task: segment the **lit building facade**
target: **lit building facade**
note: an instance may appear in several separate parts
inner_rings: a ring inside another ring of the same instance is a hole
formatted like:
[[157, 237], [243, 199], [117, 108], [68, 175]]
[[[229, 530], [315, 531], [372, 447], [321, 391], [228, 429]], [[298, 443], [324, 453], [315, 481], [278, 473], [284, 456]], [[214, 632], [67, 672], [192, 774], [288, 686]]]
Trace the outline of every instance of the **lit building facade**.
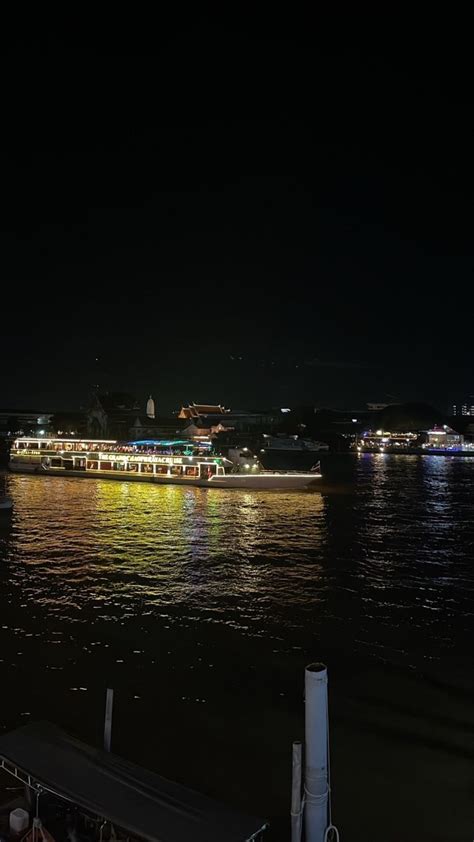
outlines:
[[435, 427], [430, 430], [426, 431], [427, 440], [422, 446], [426, 449], [451, 450], [462, 450], [464, 443], [464, 436], [456, 432], [446, 425], [441, 426], [443, 427]]
[[453, 404], [452, 408], [452, 412], [453, 416], [474, 416], [474, 394], [464, 400]]

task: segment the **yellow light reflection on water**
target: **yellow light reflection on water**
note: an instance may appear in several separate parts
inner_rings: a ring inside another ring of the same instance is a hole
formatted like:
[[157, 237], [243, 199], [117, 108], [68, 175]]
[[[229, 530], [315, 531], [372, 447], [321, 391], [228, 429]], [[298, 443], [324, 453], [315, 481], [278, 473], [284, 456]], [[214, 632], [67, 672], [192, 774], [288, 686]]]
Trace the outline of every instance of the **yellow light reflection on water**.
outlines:
[[250, 492], [246, 490], [204, 489], [182, 486], [66, 478], [17, 476], [12, 478], [15, 513], [12, 541], [15, 556], [23, 561], [15, 570], [23, 591], [40, 602], [79, 610], [86, 605], [133, 606], [137, 598], [156, 605], [177, 605], [188, 601], [217, 606], [225, 599], [234, 599], [272, 584], [284, 600], [285, 583], [281, 581], [280, 565], [286, 565], [285, 579], [304, 577], [307, 563], [313, 580], [319, 576], [319, 567], [313, 557], [323, 545], [326, 533], [324, 501], [322, 495], [293, 492]]

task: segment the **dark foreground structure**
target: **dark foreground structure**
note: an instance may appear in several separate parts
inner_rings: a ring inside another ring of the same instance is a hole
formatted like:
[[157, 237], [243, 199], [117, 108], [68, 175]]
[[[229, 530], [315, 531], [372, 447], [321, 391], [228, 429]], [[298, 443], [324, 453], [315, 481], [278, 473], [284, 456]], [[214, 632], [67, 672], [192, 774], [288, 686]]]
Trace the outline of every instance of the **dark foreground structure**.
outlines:
[[[107, 752], [92, 747], [77, 740], [49, 723], [40, 723], [29, 725], [0, 737], [0, 767], [25, 784], [34, 812], [38, 802], [38, 814], [42, 819], [42, 803], [57, 799], [68, 805], [73, 804], [89, 822], [88, 839], [103, 838], [104, 822], [114, 827], [110, 837], [114, 839], [117, 832], [124, 831], [125, 835], [151, 842], [243, 842], [259, 839], [267, 825], [266, 821], [232, 811], [211, 799]], [[63, 839], [67, 835], [63, 827]]]

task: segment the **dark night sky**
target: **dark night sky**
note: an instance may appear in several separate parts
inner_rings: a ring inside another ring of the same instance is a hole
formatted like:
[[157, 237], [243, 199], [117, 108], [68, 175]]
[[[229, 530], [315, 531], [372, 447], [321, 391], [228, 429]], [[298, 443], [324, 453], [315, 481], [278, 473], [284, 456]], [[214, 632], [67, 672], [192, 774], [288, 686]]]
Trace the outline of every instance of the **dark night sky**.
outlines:
[[84, 404], [93, 384], [132, 392], [143, 399], [152, 391], [159, 410], [168, 411], [185, 400], [224, 402], [232, 407], [303, 404], [359, 406], [367, 400], [427, 400], [444, 408], [452, 399], [474, 393], [472, 370], [472, 261], [473, 143], [471, 124], [471, 48], [458, 31], [388, 19], [325, 21], [296, 16], [273, 21], [197, 19], [181, 22], [140, 18], [107, 26], [86, 20], [67, 26], [18, 27], [3, 33], [3, 78], [8, 82], [2, 109], [2, 328], [4, 340], [0, 373], [0, 406], [71, 408]]

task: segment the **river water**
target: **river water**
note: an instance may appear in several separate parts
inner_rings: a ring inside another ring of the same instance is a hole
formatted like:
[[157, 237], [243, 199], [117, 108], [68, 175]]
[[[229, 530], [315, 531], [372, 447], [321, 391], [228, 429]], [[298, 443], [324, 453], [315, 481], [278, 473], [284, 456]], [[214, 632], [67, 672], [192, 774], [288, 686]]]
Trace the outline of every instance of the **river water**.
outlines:
[[18, 475], [6, 476], [15, 509], [11, 524], [0, 525], [0, 728], [7, 729], [44, 717], [84, 738], [101, 741], [105, 687], [115, 687], [113, 748], [127, 757], [242, 809], [271, 819], [269, 840], [287, 839], [292, 740], [302, 736], [304, 664], [323, 659], [329, 668], [331, 721], [333, 817], [345, 840], [465, 840], [474, 838], [474, 670], [474, 459], [367, 455], [322, 458], [324, 477], [320, 492], [265, 493]]

